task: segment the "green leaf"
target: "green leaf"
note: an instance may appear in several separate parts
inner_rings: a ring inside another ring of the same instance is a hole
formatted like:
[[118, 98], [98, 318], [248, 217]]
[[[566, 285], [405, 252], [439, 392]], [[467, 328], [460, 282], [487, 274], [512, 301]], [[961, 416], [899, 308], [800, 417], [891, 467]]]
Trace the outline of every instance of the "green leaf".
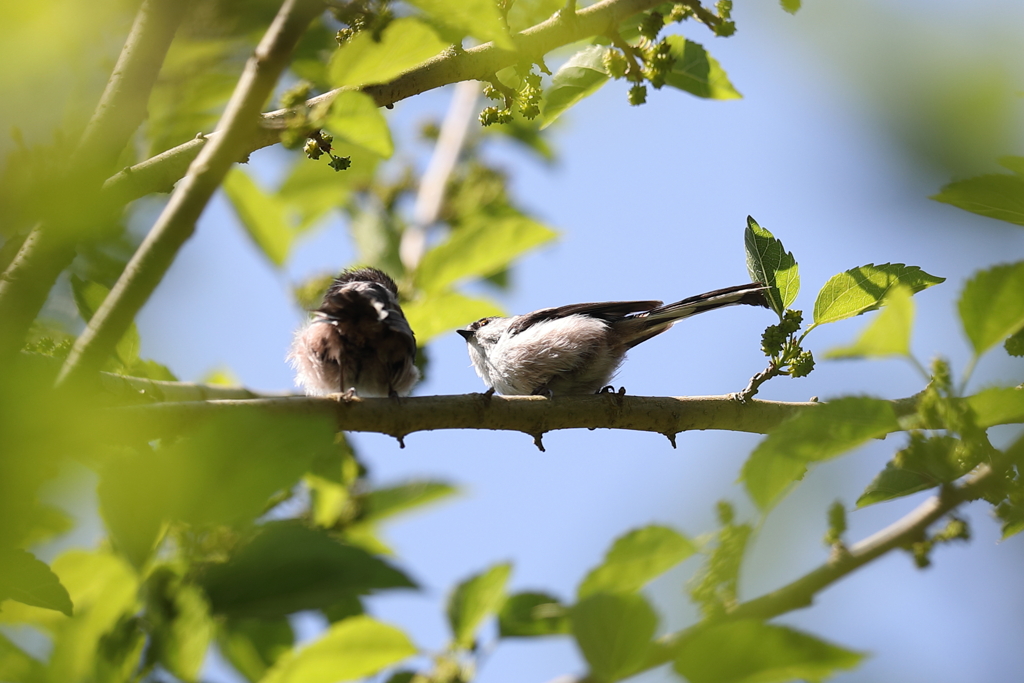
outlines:
[[415, 301], [403, 305], [403, 310], [410, 325], [415, 331], [418, 343], [422, 345], [440, 335], [485, 317], [504, 315], [504, 311], [488, 300], [471, 298], [453, 291], [439, 293], [430, 293]]
[[585, 48], [574, 54], [552, 77], [551, 84], [543, 95], [541, 129], [547, 128], [568, 109], [584, 98], [594, 93], [610, 79], [602, 60], [609, 48], [593, 45]]
[[631, 593], [638, 590], [651, 580], [696, 552], [696, 548], [690, 540], [670, 528], [653, 525], [632, 531], [618, 538], [608, 552], [602, 564], [592, 570], [578, 587], [578, 599], [597, 593]]
[[68, 616], [72, 615], [73, 606], [68, 591], [61, 583], [57, 575], [43, 562], [37, 559], [29, 552], [18, 549], [1, 549], [0, 554], [0, 602], [9, 599], [30, 605], [58, 611]]
[[820, 290], [814, 305], [814, 326], [849, 318], [876, 309], [883, 305], [886, 296], [893, 287], [904, 285], [915, 293], [945, 281], [945, 278], [933, 276], [914, 266], [887, 263], [879, 265], [870, 264], [845, 271], [830, 278]]
[[914, 314], [914, 305], [911, 298], [912, 292], [907, 286], [897, 285], [888, 292], [881, 304], [884, 308], [852, 345], [834, 348], [825, 353], [825, 357], [836, 359], [881, 357], [897, 355], [910, 356], [910, 338]]
[[680, 643], [674, 666], [675, 670], [691, 683], [772, 683], [799, 680], [815, 683], [825, 680], [840, 671], [857, 668], [865, 654], [845, 649], [789, 627], [771, 625], [753, 620], [740, 620], [701, 628]]
[[499, 633], [501, 637], [532, 637], [565, 634], [571, 633], [567, 607], [559, 602], [557, 598], [544, 593], [524, 592], [509, 596], [499, 612]]
[[1024, 156], [1012, 156], [1009, 155], [998, 158], [999, 164], [1015, 173], [1018, 176], [1024, 178]]
[[323, 532], [290, 521], [265, 524], [254, 539], [235, 553], [226, 563], [211, 566], [199, 580], [207, 593], [213, 612], [234, 617], [257, 617], [274, 618], [306, 609], [322, 609], [355, 595], [366, 594], [379, 589], [416, 587], [406, 575], [383, 560], [358, 547], [342, 544]]
[[973, 213], [1018, 225], [1024, 226], [1024, 178], [1020, 175], [990, 174], [955, 182], [945, 185], [940, 192], [930, 198], [937, 201], [949, 204]]
[[336, 137], [361, 146], [385, 159], [390, 158], [395, 150], [387, 121], [371, 97], [361, 92], [353, 91], [343, 91], [332, 100], [329, 112], [322, 126]]
[[700, 44], [690, 41], [679, 35], [670, 35], [665, 38], [671, 48], [670, 53], [674, 61], [671, 69], [664, 79], [666, 84], [702, 98], [722, 100], [737, 99], [742, 97], [729, 80], [725, 72], [714, 58], [710, 56]]
[[458, 585], [448, 599], [447, 614], [455, 642], [461, 647], [468, 648], [472, 646], [478, 628], [483, 620], [500, 609], [506, 598], [505, 588], [513, 566], [509, 563], [495, 565], [486, 571], [470, 578]]
[[521, 215], [499, 217], [480, 216], [450, 233], [446, 240], [429, 250], [420, 262], [415, 275], [417, 285], [428, 292], [439, 292], [466, 278], [488, 276], [500, 271], [523, 253], [555, 238], [557, 233], [543, 224]]
[[791, 14], [797, 13], [801, 7], [801, 0], [780, 0], [780, 4], [785, 11]]
[[226, 175], [222, 187], [247, 233], [256, 245], [275, 266], [281, 267], [287, 259], [293, 239], [293, 232], [288, 222], [285, 205], [274, 195], [263, 191], [249, 175], [236, 166]]
[[958, 303], [959, 312], [966, 333], [973, 346], [975, 355], [979, 356], [1000, 341], [1024, 327], [1024, 261], [1008, 265], [1001, 265], [977, 273], [965, 286]]
[[404, 17], [393, 20], [381, 33], [379, 42], [375, 41], [371, 31], [363, 31], [340, 47], [332, 56], [328, 68], [328, 75], [332, 88], [364, 85], [387, 82], [448, 48], [448, 44], [441, 40], [433, 30], [423, 22], [414, 18]]
[[967, 398], [968, 405], [974, 411], [976, 422], [979, 427], [986, 428], [994, 425], [1015, 423], [1024, 421], [1024, 390], [1015, 388], [1005, 388], [993, 387], [979, 392]]
[[28, 547], [40, 543], [45, 542], [70, 530], [74, 525], [73, 519], [60, 509], [50, 505], [39, 503], [31, 510], [30, 525], [24, 531], [24, 535], [17, 539], [19, 546]]
[[871, 439], [880, 437], [897, 430], [899, 426], [891, 402], [865, 397], [849, 397], [835, 400], [804, 411], [793, 418], [782, 423], [761, 442], [744, 465], [742, 478], [751, 497], [759, 507], [765, 510], [775, 505], [789, 486], [803, 477], [808, 464], [832, 458], [861, 445]]
[[273, 666], [261, 683], [333, 683], [359, 679], [370, 676], [415, 654], [417, 650], [406, 634], [397, 628], [365, 616], [357, 616], [335, 623], [315, 642], [300, 650], [292, 650]]
[[284, 618], [277, 619], [227, 619], [220, 624], [218, 635], [218, 645], [221, 652], [236, 670], [254, 683], [261, 680], [271, 666], [294, 645], [294, 633], [288, 620]]
[[768, 294], [772, 309], [781, 317], [786, 309], [795, 301], [800, 287], [798, 265], [791, 252], [786, 252], [781, 241], [775, 238], [770, 231], [760, 226], [752, 217], [748, 216], [744, 237], [747, 270], [752, 280], [769, 286]]
[[409, 0], [410, 4], [424, 11], [433, 19], [445, 26], [450, 27], [463, 35], [470, 35], [482, 42], [494, 41], [497, 46], [504, 49], [513, 50], [516, 46], [502, 23], [497, 4], [490, 0]]
[[572, 632], [594, 679], [607, 683], [612, 683], [632, 675], [642, 668], [646, 660], [658, 623], [658, 617], [644, 598], [638, 594], [610, 594], [598, 593], [586, 597], [571, 608], [570, 617]]
[[902, 497], [936, 486], [941, 482], [935, 478], [923, 473], [897, 467], [894, 462], [890, 461], [865, 489], [856, 502], [858, 508]]
[[408, 482], [397, 486], [377, 489], [369, 492], [363, 498], [363, 512], [362, 521], [378, 521], [453, 495], [458, 491], [457, 487], [447, 483], [426, 480]]

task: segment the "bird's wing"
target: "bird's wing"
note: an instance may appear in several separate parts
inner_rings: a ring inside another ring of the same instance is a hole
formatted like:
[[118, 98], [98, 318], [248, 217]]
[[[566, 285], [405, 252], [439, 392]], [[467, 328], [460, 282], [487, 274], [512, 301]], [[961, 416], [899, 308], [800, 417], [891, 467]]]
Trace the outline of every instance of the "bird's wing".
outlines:
[[584, 315], [602, 320], [611, 321], [629, 314], [648, 311], [661, 305], [662, 301], [621, 301], [617, 302], [604, 302], [571, 304], [558, 307], [542, 309], [518, 317], [509, 327], [509, 333], [515, 335], [536, 324], [544, 321], [562, 318], [572, 315]]

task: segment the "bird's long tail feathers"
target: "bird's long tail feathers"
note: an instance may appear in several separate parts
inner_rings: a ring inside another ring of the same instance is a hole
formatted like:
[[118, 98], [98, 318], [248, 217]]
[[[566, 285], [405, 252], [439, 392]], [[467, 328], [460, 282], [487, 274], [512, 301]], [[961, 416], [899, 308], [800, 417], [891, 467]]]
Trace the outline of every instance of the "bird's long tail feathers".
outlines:
[[748, 305], [770, 307], [766, 293], [767, 287], [759, 283], [750, 283], [717, 290], [694, 296], [655, 308], [638, 315], [634, 319], [643, 321], [645, 331], [630, 341], [629, 346], [634, 346], [662, 332], [679, 320], [701, 313], [723, 307], [735, 305]]

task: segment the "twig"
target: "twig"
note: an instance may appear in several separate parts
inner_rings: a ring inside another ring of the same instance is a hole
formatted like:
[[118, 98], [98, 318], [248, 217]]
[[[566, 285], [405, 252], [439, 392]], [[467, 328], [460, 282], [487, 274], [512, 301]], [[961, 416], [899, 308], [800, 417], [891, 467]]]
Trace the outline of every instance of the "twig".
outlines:
[[464, 80], [456, 85], [448, 111], [440, 131], [432, 156], [422, 176], [413, 211], [413, 221], [403, 234], [399, 252], [403, 264], [410, 273], [416, 268], [426, 249], [427, 231], [438, 219], [448, 181], [455, 167], [467, 136], [469, 127], [473, 120], [480, 89], [478, 83]]
[[[149, 95], [174, 35], [188, 4], [185, 0], [144, 0], [137, 13], [132, 27], [95, 111], [69, 163], [67, 177], [60, 182], [62, 189], [74, 188], [73, 197], [94, 196], [133, 133], [145, 118]], [[34, 227], [0, 281], [0, 366], [11, 360], [24, 342], [26, 332], [41, 308], [61, 271], [69, 265], [75, 256], [75, 243], [81, 231], [104, 210], [78, 206], [73, 214], [62, 215], [57, 223], [52, 219]]]
[[291, 53], [312, 19], [323, 6], [314, 0], [286, 0], [250, 59], [218, 125], [219, 136], [204, 147], [175, 191], [163, 212], [74, 346], [58, 378], [58, 385], [75, 382], [97, 370], [167, 271], [181, 247], [194, 231], [196, 221], [232, 164], [248, 147], [257, 130], [260, 110], [289, 61]]

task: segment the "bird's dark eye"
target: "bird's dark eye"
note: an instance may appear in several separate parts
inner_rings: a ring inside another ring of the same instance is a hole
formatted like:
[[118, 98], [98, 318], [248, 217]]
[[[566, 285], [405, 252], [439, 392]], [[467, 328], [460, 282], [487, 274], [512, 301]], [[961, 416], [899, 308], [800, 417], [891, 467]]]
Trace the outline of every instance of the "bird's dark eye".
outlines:
[[469, 325], [468, 328], [473, 331], [477, 331], [485, 326], [495, 319], [495, 317], [486, 317], [488, 318], [483, 318]]

